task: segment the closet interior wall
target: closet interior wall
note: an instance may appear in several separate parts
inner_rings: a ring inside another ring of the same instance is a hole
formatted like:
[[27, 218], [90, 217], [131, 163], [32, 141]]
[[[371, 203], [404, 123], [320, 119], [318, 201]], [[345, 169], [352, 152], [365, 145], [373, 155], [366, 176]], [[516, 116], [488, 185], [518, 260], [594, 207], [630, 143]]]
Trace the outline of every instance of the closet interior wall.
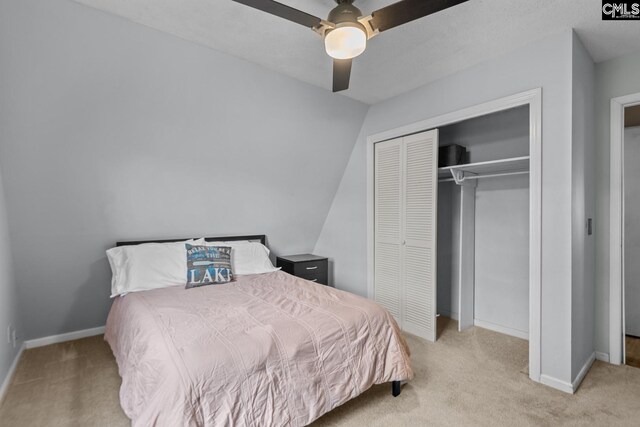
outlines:
[[[529, 174], [477, 179], [475, 207], [474, 323], [520, 337], [528, 337], [529, 305]], [[529, 155], [529, 106], [524, 106], [468, 120], [440, 128], [440, 146], [457, 144], [468, 148], [467, 164]], [[458, 288], [460, 257], [460, 188], [454, 181], [438, 183], [438, 213], [437, 306], [440, 315], [458, 319]]]

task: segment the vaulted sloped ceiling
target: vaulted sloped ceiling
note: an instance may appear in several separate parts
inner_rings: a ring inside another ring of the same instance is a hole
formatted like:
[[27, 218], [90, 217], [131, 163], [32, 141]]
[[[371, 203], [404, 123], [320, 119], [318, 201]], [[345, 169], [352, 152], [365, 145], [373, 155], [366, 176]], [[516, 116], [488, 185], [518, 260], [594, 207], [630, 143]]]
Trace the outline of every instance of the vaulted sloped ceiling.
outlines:
[[[601, 0], [472, 0], [451, 9], [389, 31], [371, 41], [368, 49], [354, 64], [351, 88], [343, 94], [370, 104], [394, 96], [525, 45], [530, 42], [568, 28], [574, 28], [596, 62], [640, 50], [640, 24], [636, 22], [601, 21]], [[329, 90], [331, 86], [331, 63], [318, 36], [308, 29], [228, 0], [75, 0], [80, 2], [177, 36], [226, 52]], [[284, 3], [324, 18], [335, 4], [334, 0], [279, 0]], [[394, 2], [394, 0], [360, 0], [355, 3], [365, 14]]]

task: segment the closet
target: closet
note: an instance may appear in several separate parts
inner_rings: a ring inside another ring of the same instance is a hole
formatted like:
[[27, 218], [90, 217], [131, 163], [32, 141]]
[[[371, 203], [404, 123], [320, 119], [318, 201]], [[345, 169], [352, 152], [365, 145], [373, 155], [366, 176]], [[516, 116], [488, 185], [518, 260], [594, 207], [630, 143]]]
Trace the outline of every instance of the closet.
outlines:
[[529, 302], [529, 107], [524, 106], [460, 122], [440, 129], [440, 142], [442, 146], [456, 144], [466, 148], [467, 154], [464, 164], [441, 167], [439, 171], [438, 227], [438, 313], [457, 320], [460, 331], [474, 325], [522, 338], [528, 338]]
[[[403, 330], [433, 341], [436, 337], [436, 318], [438, 314], [458, 320], [460, 331], [473, 325], [523, 338], [528, 338], [529, 304], [529, 106], [525, 105], [452, 124], [429, 131], [375, 144], [374, 149], [374, 295], [376, 300], [393, 314]], [[464, 147], [466, 155], [461, 164], [437, 165], [438, 148], [453, 144]]]

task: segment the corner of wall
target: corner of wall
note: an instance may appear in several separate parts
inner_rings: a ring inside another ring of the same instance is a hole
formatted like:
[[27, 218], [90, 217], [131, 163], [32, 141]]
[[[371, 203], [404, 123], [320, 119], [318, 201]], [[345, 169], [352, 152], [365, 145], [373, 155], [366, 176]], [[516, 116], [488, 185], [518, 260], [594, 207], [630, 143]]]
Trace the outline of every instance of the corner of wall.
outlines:
[[595, 237], [588, 234], [587, 221], [595, 217], [595, 175], [594, 171], [595, 131], [593, 124], [595, 119], [595, 65], [590, 55], [584, 47], [577, 34], [572, 32], [571, 93], [572, 194], [572, 275], [571, 334], [572, 338], [571, 357], [571, 379], [579, 382], [586, 373], [584, 361], [593, 359], [595, 348], [594, 342], [595, 332]]
[[369, 105], [362, 119], [357, 136], [354, 142], [349, 158], [345, 164], [340, 180], [336, 189], [330, 206], [325, 217], [322, 227], [314, 245], [314, 252], [316, 252], [318, 248], [322, 243], [322, 239], [327, 227], [327, 224], [336, 204], [336, 200], [342, 189], [349, 166], [352, 161], [354, 154], [357, 150], [359, 141], [363, 138], [362, 132], [371, 108], [371, 105]]
[[[20, 317], [21, 311], [18, 306], [17, 288], [13, 271], [13, 257], [11, 251], [9, 228], [5, 203], [5, 196], [2, 178], [2, 174], [0, 170], [0, 335], [3, 339], [0, 339], [0, 401], [1, 401], [17, 365], [18, 360], [22, 352], [23, 344], [21, 338], [23, 329]], [[16, 337], [15, 344], [8, 343], [4, 337], [9, 327], [13, 328]]]
[[[336, 262], [336, 255], [334, 251], [344, 249], [339, 247], [335, 238], [336, 234], [341, 234], [345, 231], [339, 228], [342, 221], [339, 207], [343, 205], [339, 201], [343, 196], [347, 198], [348, 182], [351, 178], [347, 173], [353, 169], [354, 164], [361, 159], [359, 158], [361, 146], [366, 140], [364, 133], [369, 115], [371, 111], [371, 106], [369, 106], [363, 119], [355, 142], [339, 183], [336, 189], [333, 199], [315, 243], [313, 252], [319, 254], [329, 257], [329, 281], [332, 286], [342, 288], [341, 283], [336, 280], [336, 269], [341, 267]], [[358, 285], [355, 287], [349, 289], [357, 293]], [[337, 258], [343, 258], [344, 254], [343, 255]]]

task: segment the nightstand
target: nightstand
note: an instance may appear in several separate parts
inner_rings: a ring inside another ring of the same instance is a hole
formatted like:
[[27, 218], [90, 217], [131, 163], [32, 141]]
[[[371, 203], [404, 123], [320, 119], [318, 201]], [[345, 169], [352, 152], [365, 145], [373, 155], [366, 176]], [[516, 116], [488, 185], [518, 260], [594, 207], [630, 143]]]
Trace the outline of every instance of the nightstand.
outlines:
[[282, 268], [282, 270], [295, 276], [322, 284], [327, 286], [328, 282], [328, 258], [309, 254], [301, 254], [299, 255], [293, 255], [277, 257], [276, 260], [276, 266]]

